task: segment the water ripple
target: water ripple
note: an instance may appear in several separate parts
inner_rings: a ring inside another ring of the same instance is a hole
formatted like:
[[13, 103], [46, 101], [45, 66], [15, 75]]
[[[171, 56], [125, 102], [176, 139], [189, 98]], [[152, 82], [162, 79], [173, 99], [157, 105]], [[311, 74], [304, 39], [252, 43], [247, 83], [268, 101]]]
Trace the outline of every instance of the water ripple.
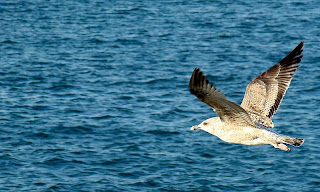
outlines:
[[[266, 1], [262, 2], [242, 1], [236, 2], [220, 1], [120, 1], [116, 3], [109, 1], [30, 1], [0, 2], [1, 23], [0, 42], [0, 86], [0, 123], [1, 147], [0, 158], [1, 172], [0, 191], [240, 191], [294, 191], [298, 190], [317, 191], [320, 177], [317, 171], [320, 167], [319, 138], [318, 130], [320, 110], [319, 90], [320, 71], [319, 58], [319, 2], [308, 0], [302, 2], [284, 1]], [[231, 100], [240, 103], [247, 83], [284, 56], [301, 40], [305, 40], [305, 53], [301, 65], [274, 119], [276, 131], [293, 136], [298, 136], [306, 139], [306, 144], [287, 153], [275, 149], [270, 146], [245, 146], [226, 143], [202, 131], [189, 131], [191, 126], [215, 115], [210, 108], [196, 99], [188, 90], [189, 77], [195, 67], [200, 67], [211, 81]]]

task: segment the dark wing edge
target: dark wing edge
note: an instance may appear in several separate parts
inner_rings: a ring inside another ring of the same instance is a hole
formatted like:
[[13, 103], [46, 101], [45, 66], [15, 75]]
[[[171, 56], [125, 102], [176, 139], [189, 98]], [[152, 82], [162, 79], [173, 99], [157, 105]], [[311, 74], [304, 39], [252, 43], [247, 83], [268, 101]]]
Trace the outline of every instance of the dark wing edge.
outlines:
[[279, 62], [280, 65], [284, 67], [300, 63], [303, 56], [304, 55], [301, 55], [303, 51], [304, 41], [301, 41], [296, 48], [292, 51], [284, 58]]
[[205, 103], [212, 107], [208, 102], [207, 104], [205, 100], [205, 98], [209, 95], [210, 91], [212, 94], [214, 91], [216, 96], [221, 98], [226, 99], [225, 95], [219, 91], [216, 87], [210, 84], [206, 77], [199, 68], [195, 68], [189, 82], [189, 91], [194, 95], [201, 101], [205, 102]]
[[[252, 81], [248, 84], [246, 92], [243, 100], [241, 106], [250, 113], [250, 111], [254, 113], [260, 114], [264, 117], [260, 120], [264, 122], [270, 121], [265, 125], [273, 127], [271, 119], [276, 112], [279, 107], [282, 100], [286, 92], [289, 87], [290, 83], [295, 72], [300, 66], [299, 64], [303, 56], [301, 55], [303, 51], [304, 41], [301, 41], [298, 46], [279, 62], [257, 77]], [[266, 92], [265, 103], [261, 105], [260, 101], [250, 101], [250, 95], [255, 95], [254, 85], [257, 85], [263, 83]], [[276, 91], [271, 87], [276, 85], [277, 89], [275, 98], [270, 92], [268, 95], [268, 91]], [[272, 102], [271, 106], [269, 104]], [[260, 111], [255, 110], [259, 109]], [[255, 118], [259, 118], [258, 116]], [[267, 119], [264, 118], [267, 117]]]
[[253, 122], [247, 112], [237, 104], [230, 101], [226, 99], [225, 95], [218, 90], [214, 85], [211, 85], [206, 77], [199, 68], [195, 68], [189, 82], [189, 91], [194, 95], [201, 101], [205, 103], [214, 109], [214, 110], [218, 115], [222, 121], [229, 122], [236, 122], [239, 124], [249, 124], [255, 126]]
[[301, 62], [303, 56], [302, 53], [303, 51], [304, 41], [301, 41], [297, 47], [288, 55], [279, 62], [280, 66], [280, 71], [276, 79], [278, 82], [278, 92], [276, 100], [274, 104], [270, 109], [269, 114], [266, 116], [271, 119], [278, 109], [283, 98], [286, 92], [290, 85], [292, 78], [296, 71], [300, 66], [301, 65], [297, 65]]

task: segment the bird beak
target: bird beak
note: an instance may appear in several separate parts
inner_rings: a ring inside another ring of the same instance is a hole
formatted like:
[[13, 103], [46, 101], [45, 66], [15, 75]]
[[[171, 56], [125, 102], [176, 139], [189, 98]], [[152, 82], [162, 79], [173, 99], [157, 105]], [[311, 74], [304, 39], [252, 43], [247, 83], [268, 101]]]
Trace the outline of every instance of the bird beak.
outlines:
[[197, 125], [193, 126], [192, 126], [190, 130], [196, 130], [201, 128]]

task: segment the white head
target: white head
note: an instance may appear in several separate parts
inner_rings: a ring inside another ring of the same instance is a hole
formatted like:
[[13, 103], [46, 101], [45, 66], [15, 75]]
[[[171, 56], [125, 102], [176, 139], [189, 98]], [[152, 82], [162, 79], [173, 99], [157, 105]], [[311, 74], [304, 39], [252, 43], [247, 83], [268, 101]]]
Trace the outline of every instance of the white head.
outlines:
[[205, 131], [211, 134], [215, 135], [214, 132], [216, 126], [221, 126], [217, 124], [220, 124], [221, 122], [219, 117], [214, 117], [209, 119], [208, 119], [202, 122], [201, 124], [197, 125], [191, 127], [191, 130], [195, 130], [200, 129]]

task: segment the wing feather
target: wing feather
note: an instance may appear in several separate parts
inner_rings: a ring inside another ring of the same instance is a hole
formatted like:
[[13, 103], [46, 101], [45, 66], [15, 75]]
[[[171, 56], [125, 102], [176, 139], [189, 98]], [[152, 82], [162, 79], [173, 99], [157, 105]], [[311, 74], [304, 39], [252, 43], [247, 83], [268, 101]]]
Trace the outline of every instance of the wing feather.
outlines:
[[244, 98], [240, 106], [245, 109], [250, 115], [252, 119], [256, 122], [268, 127], [274, 127], [271, 119], [275, 113], [276, 113], [285, 94], [290, 85], [290, 83], [295, 72], [299, 68], [299, 64], [303, 56], [302, 54], [304, 42], [302, 41], [296, 48], [278, 63], [273, 66], [258, 76], [252, 81], [248, 84]]
[[190, 92], [196, 96], [199, 100], [207, 104], [214, 109], [214, 110], [218, 115], [223, 122], [232, 124], [243, 125], [250, 125], [255, 126], [255, 125], [246, 111], [237, 104], [228, 100], [227, 99], [224, 94], [219, 91], [213, 84], [212, 86], [199, 68], [195, 68], [189, 82], [189, 88]]

